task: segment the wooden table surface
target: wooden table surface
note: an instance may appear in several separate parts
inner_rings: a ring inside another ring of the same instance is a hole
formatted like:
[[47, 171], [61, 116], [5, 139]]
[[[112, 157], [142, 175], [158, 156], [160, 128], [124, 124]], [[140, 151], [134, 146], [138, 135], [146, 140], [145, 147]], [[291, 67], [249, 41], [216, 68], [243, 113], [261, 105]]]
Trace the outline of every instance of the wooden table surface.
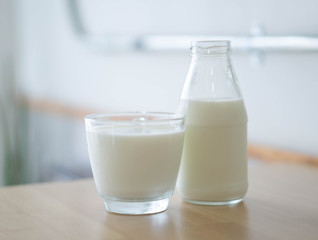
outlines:
[[105, 212], [103, 200], [98, 196], [92, 179], [68, 182], [14, 186], [0, 189], [0, 240], [21, 239], [25, 240], [50, 239], [90, 240], [101, 239], [192, 239], [200, 240], [205, 239], [273, 239], [299, 239], [303, 240], [312, 239], [318, 240], [318, 168], [299, 165], [277, 164], [251, 164], [249, 168], [249, 189], [245, 201], [233, 206], [201, 206], [184, 203], [176, 193], [173, 197], [167, 211], [159, 214], [140, 216], [117, 215]]

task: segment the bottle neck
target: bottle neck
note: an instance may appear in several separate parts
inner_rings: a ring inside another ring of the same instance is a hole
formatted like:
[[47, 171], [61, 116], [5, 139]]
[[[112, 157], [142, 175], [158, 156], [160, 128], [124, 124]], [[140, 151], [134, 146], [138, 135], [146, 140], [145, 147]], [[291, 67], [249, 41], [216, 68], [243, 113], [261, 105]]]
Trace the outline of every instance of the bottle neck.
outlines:
[[201, 69], [209, 68], [210, 69], [211, 67], [215, 69], [223, 69], [223, 70], [231, 65], [230, 56], [229, 54], [216, 54], [204, 55], [192, 54], [192, 63], [197, 66]]
[[184, 99], [237, 99], [241, 98], [241, 94], [236, 78], [235, 74], [232, 68], [230, 58], [230, 54], [226, 53], [220, 53], [216, 54], [192, 54], [192, 60], [190, 68], [187, 77], [182, 97]]
[[219, 54], [192, 54], [192, 60], [197, 61], [217, 62], [228, 62], [230, 59], [230, 55], [227, 53], [221, 53]]
[[191, 48], [192, 61], [189, 70], [182, 95], [182, 99], [186, 100], [193, 99], [222, 100], [227, 99], [236, 99], [241, 98], [241, 95], [237, 80], [231, 63], [230, 54], [231, 53], [229, 41], [204, 41], [202, 42], [193, 42]]

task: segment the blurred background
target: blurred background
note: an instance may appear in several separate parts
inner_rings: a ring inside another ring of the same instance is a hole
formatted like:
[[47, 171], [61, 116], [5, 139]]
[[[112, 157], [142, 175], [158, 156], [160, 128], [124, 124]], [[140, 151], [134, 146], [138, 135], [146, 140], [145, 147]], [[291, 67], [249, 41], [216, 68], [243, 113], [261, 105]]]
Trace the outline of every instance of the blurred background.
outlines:
[[318, 166], [318, 2], [314, 0], [293, 1], [281, 0], [272, 1], [258, 0], [194, 0], [157, 1], [135, 0], [0, 0], [0, 186], [36, 182], [75, 179], [91, 176], [86, 143], [83, 116], [95, 112], [138, 110], [176, 111], [185, 77], [190, 63], [189, 48], [191, 40], [218, 39], [231, 39], [233, 49], [233, 63], [240, 82], [249, 116], [249, 159], [269, 161], [288, 161]]

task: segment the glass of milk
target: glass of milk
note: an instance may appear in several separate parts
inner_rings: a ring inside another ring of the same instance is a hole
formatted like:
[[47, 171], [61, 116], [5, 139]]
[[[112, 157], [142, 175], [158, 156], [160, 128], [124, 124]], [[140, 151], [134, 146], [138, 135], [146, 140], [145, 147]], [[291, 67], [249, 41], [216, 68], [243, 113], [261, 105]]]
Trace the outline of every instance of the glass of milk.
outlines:
[[85, 117], [85, 121], [89, 155], [95, 182], [99, 195], [104, 199], [106, 210], [112, 212], [123, 214], [150, 214], [165, 211], [167, 208], [175, 187], [179, 169], [183, 147], [184, 129], [184, 116], [180, 114], [149, 112], [132, 112], [129, 113], [95, 114]]

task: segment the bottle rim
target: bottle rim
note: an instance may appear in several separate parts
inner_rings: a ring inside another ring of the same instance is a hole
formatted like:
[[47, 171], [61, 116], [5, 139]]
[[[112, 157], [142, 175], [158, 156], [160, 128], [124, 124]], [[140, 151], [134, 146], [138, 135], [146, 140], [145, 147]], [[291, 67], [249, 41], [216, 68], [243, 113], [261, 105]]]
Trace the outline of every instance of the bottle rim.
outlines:
[[192, 41], [191, 44], [191, 49], [190, 47], [191, 54], [198, 55], [206, 55], [223, 54], [227, 54], [231, 52], [231, 42], [228, 40], [205, 40], [203, 41]]

